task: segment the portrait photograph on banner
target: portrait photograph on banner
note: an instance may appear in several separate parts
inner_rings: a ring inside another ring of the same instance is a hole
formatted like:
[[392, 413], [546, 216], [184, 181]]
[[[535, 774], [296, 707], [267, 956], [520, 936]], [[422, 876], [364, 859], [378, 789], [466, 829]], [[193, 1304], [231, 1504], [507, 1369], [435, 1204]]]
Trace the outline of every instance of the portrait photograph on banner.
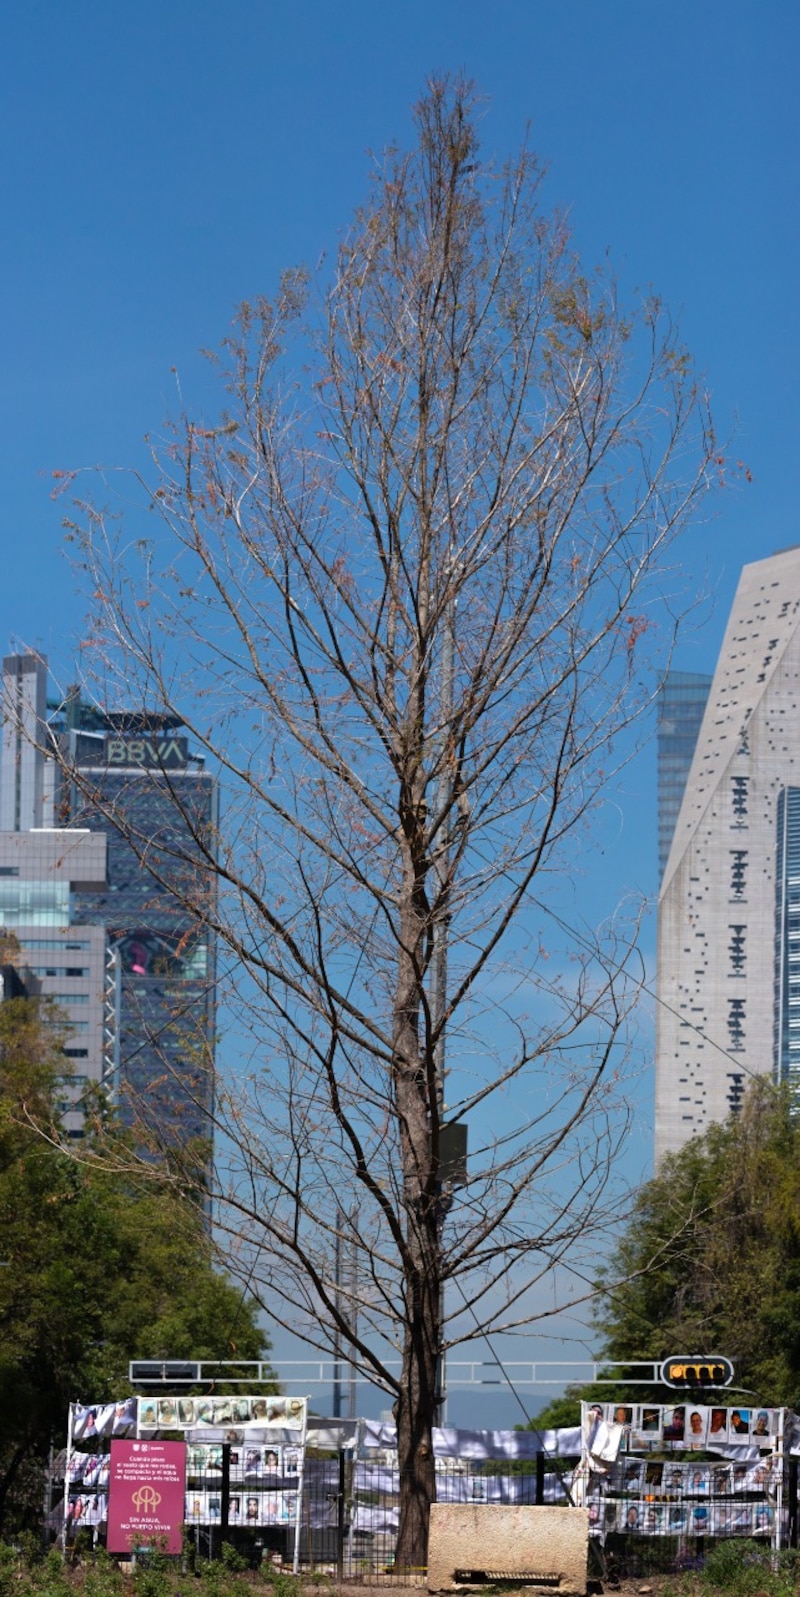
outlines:
[[686, 1429], [686, 1410], [684, 1405], [676, 1405], [663, 1408], [662, 1413], [661, 1438], [666, 1443], [683, 1443]]
[[244, 1447], [243, 1454], [243, 1472], [245, 1478], [260, 1478], [264, 1471], [264, 1449], [259, 1446]]
[[208, 1494], [202, 1491], [192, 1491], [186, 1493], [185, 1504], [186, 1524], [201, 1524], [206, 1522], [208, 1517]]
[[707, 1438], [709, 1418], [708, 1410], [704, 1407], [690, 1405], [687, 1411], [686, 1429], [685, 1436], [687, 1446], [698, 1449], [705, 1448]]
[[261, 1516], [261, 1508], [262, 1500], [261, 1495], [250, 1494], [245, 1496], [244, 1500], [245, 1508], [244, 1523], [251, 1525], [259, 1525], [264, 1523]]
[[710, 1441], [715, 1438], [722, 1441], [727, 1440], [727, 1412], [725, 1408], [714, 1407], [710, 1409], [708, 1436]]

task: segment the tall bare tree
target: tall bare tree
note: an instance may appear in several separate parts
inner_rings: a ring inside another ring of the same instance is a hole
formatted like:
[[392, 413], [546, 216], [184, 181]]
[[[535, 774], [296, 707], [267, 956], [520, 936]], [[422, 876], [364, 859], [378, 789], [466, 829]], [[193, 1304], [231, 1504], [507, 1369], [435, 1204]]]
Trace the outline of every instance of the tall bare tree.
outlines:
[[[563, 220], [539, 209], [540, 168], [527, 149], [502, 169], [480, 159], [472, 86], [432, 81], [416, 111], [417, 144], [375, 163], [370, 196], [320, 281], [288, 273], [275, 300], [244, 306], [222, 360], [231, 398], [217, 425], [182, 417], [153, 452], [153, 474], [139, 478], [152, 534], [132, 542], [127, 524], [85, 499], [71, 522], [94, 602], [86, 671], [99, 699], [179, 714], [221, 776], [225, 809], [218, 837], [197, 832], [182, 889], [228, 950], [239, 1058], [217, 1090], [217, 1211], [220, 1230], [260, 1298], [319, 1349], [347, 1340], [360, 1370], [394, 1399], [403, 1487], [397, 1563], [423, 1563], [434, 1482], [432, 1434], [442, 1347], [530, 1324], [540, 1283], [578, 1240], [591, 1245], [622, 1123], [615, 1083], [625, 1015], [634, 993], [624, 935], [562, 936], [554, 920], [543, 948], [541, 900], [589, 843], [587, 825], [649, 691], [640, 638], [659, 622], [667, 549], [705, 487], [714, 447], [705, 401], [671, 324], [654, 300], [622, 313], [608, 272], [582, 273]], [[442, 1157], [443, 1127], [467, 1121], [472, 1144], [463, 1186]], [[349, 1295], [337, 1290], [335, 1259], [343, 1247], [359, 1261]], [[151, 838], [134, 842], [152, 864]]]

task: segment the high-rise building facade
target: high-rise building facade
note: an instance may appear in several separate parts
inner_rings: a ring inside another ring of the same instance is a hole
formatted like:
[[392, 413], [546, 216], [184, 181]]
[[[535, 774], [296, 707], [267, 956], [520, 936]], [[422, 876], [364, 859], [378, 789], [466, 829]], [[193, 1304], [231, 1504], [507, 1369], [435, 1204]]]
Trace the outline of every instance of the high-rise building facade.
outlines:
[[800, 1083], [800, 546], [744, 567], [697, 738], [660, 884], [658, 938], [655, 1142], [657, 1160], [739, 1108], [748, 1082], [754, 1075], [771, 1074]]
[[64, 703], [47, 705], [47, 662], [38, 655], [14, 655], [3, 661], [3, 729], [0, 773], [0, 927], [13, 935], [28, 990], [55, 999], [66, 1026], [63, 1101], [68, 1132], [81, 1134], [81, 1102], [88, 1086], [99, 1084], [114, 1095], [125, 1123], [148, 1122], [167, 1143], [209, 1137], [214, 1088], [215, 998], [215, 948], [213, 934], [189, 905], [197, 905], [201, 849], [212, 846], [216, 822], [216, 785], [173, 722], [139, 713], [106, 714], [71, 692]]
[[209, 1137], [213, 1106], [216, 997], [215, 939], [208, 920], [199, 920], [195, 906], [209, 889], [201, 868], [201, 847], [212, 846], [217, 822], [217, 787], [199, 759], [192, 756], [178, 726], [161, 718], [134, 713], [105, 714], [72, 698], [69, 708], [68, 759], [75, 776], [69, 797], [70, 813], [79, 824], [105, 833], [108, 849], [108, 885], [103, 893], [76, 895], [75, 918], [78, 925], [102, 924], [118, 964], [119, 998], [118, 1071], [120, 1105], [124, 1119], [148, 1122], [166, 1143]]
[[42, 752], [46, 737], [46, 663], [36, 655], [14, 655], [3, 660], [0, 780], [0, 930], [4, 935], [4, 957], [17, 968], [27, 994], [52, 999], [58, 1013], [47, 1020], [62, 1031], [64, 1065], [59, 1094], [65, 1132], [76, 1139], [82, 1134], [86, 1093], [93, 1086], [111, 1087], [116, 1072], [116, 968], [102, 925], [75, 927], [74, 916], [77, 894], [89, 898], [107, 885], [106, 836], [57, 825], [53, 807], [56, 767]]

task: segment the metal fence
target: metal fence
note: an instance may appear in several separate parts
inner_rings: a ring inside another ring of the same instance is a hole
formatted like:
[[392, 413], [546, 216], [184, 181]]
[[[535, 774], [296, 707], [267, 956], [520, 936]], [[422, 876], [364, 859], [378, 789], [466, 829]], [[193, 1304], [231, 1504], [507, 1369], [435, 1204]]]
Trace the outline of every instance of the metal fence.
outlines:
[[[405, 1577], [394, 1568], [402, 1480], [390, 1454], [358, 1459], [349, 1454], [307, 1451], [302, 1479], [291, 1449], [282, 1449], [278, 1470], [271, 1468], [269, 1450], [220, 1446], [187, 1449], [186, 1536], [199, 1555], [214, 1558], [229, 1543], [255, 1568], [265, 1562], [291, 1566], [297, 1553], [301, 1570], [323, 1572], [351, 1582], [399, 1581]], [[740, 1537], [797, 1546], [797, 1460], [764, 1459], [757, 1464], [717, 1461], [640, 1459], [623, 1456], [580, 1497], [589, 1508], [593, 1563], [633, 1575], [700, 1564], [714, 1542], [723, 1537]], [[574, 1457], [556, 1460], [541, 1454], [529, 1461], [442, 1458], [436, 1460], [436, 1495], [439, 1502], [487, 1504], [564, 1504], [580, 1492]], [[102, 1545], [104, 1535], [102, 1464], [71, 1487], [66, 1541]], [[53, 1481], [51, 1522], [54, 1526], [64, 1482]]]

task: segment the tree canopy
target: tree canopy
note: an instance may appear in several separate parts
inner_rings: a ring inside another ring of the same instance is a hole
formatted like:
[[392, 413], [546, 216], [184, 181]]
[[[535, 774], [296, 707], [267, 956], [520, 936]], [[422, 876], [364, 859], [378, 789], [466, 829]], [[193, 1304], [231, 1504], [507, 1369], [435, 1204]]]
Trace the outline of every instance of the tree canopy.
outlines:
[[614, 1360], [661, 1359], [677, 1353], [726, 1355], [734, 1364], [736, 1385], [752, 1390], [760, 1403], [795, 1406], [800, 1402], [800, 1123], [787, 1095], [765, 1079], [753, 1082], [741, 1112], [685, 1145], [639, 1193], [623, 1238], [604, 1276], [605, 1291], [598, 1317], [602, 1355]]
[[[30, 1458], [46, 1454], [50, 1440], [64, 1437], [68, 1402], [108, 1400], [128, 1391], [128, 1361], [133, 1358], [263, 1358], [266, 1341], [251, 1300], [214, 1266], [213, 1244], [196, 1205], [140, 1176], [138, 1180], [58, 1150], [42, 1131], [58, 1132], [58, 1077], [64, 1066], [60, 1035], [35, 1000], [19, 998], [0, 1003], [0, 1229], [3, 1255], [0, 1271], [0, 1410], [3, 1416], [0, 1450], [0, 1525], [9, 1491]], [[106, 1125], [105, 1146], [114, 1138]]]

